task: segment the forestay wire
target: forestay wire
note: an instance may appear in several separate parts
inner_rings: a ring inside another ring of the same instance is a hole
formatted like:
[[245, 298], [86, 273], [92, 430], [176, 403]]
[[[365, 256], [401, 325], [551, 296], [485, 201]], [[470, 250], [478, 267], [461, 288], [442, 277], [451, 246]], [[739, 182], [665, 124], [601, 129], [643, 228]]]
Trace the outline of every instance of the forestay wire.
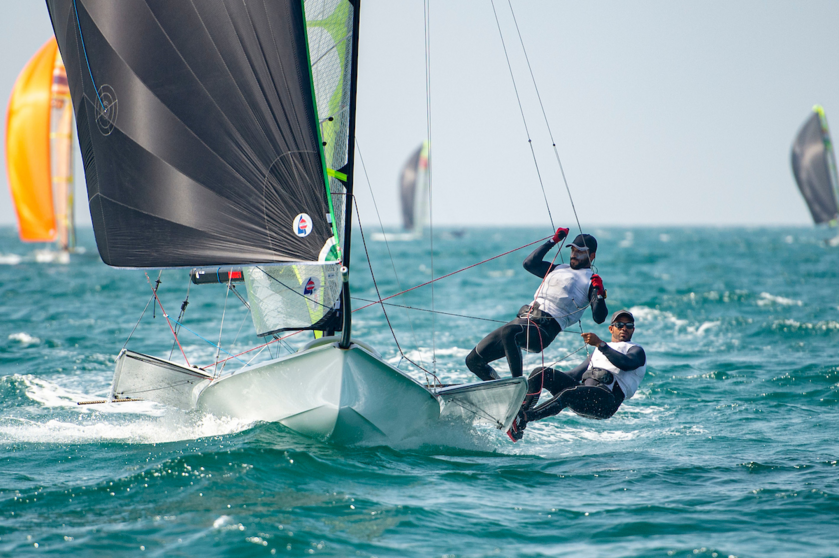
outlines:
[[549, 135], [555, 155], [561, 174], [580, 233], [583, 234], [583, 232], [570, 189], [552, 132], [548, 118], [539, 92], [537, 83], [526, 50], [523, 40], [512, 5], [511, 0], [507, 0], [521, 45], [537, 97]]
[[[365, 177], [382, 234], [390, 261], [398, 289], [402, 290], [402, 284], [399, 277], [389, 244], [375, 197], [359, 143], [357, 137], [355, 140], [356, 149]], [[410, 316], [410, 313], [405, 313], [411, 330], [412, 342], [418, 351], [420, 364], [424, 365], [416, 335], [413, 321]]]
[[438, 385], [442, 385], [442, 383], [436, 375], [434, 371], [430, 371], [425, 368], [406, 356], [399, 343], [382, 300], [381, 296], [372, 266], [372, 262], [367, 248], [366, 241], [361, 222], [360, 213], [355, 196], [351, 196], [351, 201], [355, 207], [356, 214], [365, 254], [378, 301], [373, 304], [380, 304], [387, 323], [402, 359], [407, 361], [426, 373], [426, 383], [430, 385], [429, 373], [433, 377]]
[[513, 72], [497, 13], [493, 0], [491, 0], [492, 7], [502, 44], [505, 57], [511, 77], [516, 97], [526, 133], [528, 142], [532, 155], [539, 182], [541, 188], [551, 224], [552, 229], [556, 229], [552, 216], [544, 185], [529, 130]]
[[[431, 74], [431, 45], [430, 22], [430, 0], [423, 0], [424, 14], [425, 56], [426, 101], [428, 161], [429, 162], [427, 170], [428, 180], [429, 228], [431, 271], [432, 282], [431, 289], [431, 307], [433, 312], [435, 308], [435, 295], [433, 282], [434, 276], [434, 263], [433, 200], [432, 163], [432, 146], [431, 142], [432, 130]], [[436, 353], [436, 321], [435, 314], [432, 314], [432, 371], [436, 373], [437, 364]]]
[[[539, 103], [561, 174], [564, 183], [580, 234], [584, 234], [564, 170], [541, 97], [532, 67], [529, 60], [518, 23], [510, 0], [507, 0], [522, 49]], [[533, 157], [546, 205], [550, 215], [550, 210], [539, 170], [535, 153], [530, 136], [512, 68], [495, 6], [494, 0], [490, 0], [498, 29], [508, 67], [512, 80], [523, 122], [528, 135], [528, 141]], [[582, 322], [578, 321], [581, 334], [583, 333]], [[588, 356], [588, 349], [584, 341], [583, 346]], [[552, 229], [554, 224], [551, 217]]]

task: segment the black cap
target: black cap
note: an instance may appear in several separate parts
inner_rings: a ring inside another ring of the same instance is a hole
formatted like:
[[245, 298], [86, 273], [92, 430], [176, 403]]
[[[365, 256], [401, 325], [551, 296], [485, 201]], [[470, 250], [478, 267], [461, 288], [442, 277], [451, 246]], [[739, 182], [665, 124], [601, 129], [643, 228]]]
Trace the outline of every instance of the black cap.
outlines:
[[575, 247], [579, 249], [588, 249], [592, 253], [596, 253], [597, 249], [597, 242], [595, 238], [591, 235], [587, 234], [580, 234], [567, 246], [571, 246]]
[[631, 312], [625, 309], [624, 309], [617, 311], [612, 315], [610, 323], [614, 323], [617, 319], [618, 318], [622, 316], [628, 316], [634, 323], [634, 317]]

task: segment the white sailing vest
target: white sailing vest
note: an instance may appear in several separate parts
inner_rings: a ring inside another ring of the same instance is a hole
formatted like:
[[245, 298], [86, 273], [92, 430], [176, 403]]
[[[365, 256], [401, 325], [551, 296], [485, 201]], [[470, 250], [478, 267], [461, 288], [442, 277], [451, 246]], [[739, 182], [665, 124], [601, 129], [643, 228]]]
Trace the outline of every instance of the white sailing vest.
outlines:
[[588, 295], [592, 273], [590, 268], [574, 270], [567, 264], [561, 264], [551, 271], [534, 296], [534, 302], [538, 302], [541, 310], [550, 314], [560, 325], [563, 331], [580, 320], [583, 311], [589, 303]]
[[[625, 399], [629, 399], [634, 395], [644, 376], [646, 371], [646, 363], [637, 369], [625, 371], [620, 369], [609, 361], [607, 357], [599, 350], [595, 350], [590, 361], [589, 368], [599, 368], [610, 371], [615, 377], [622, 390], [625, 395]], [[608, 342], [607, 345], [613, 349], [625, 355], [631, 348], [639, 345], [629, 342]]]

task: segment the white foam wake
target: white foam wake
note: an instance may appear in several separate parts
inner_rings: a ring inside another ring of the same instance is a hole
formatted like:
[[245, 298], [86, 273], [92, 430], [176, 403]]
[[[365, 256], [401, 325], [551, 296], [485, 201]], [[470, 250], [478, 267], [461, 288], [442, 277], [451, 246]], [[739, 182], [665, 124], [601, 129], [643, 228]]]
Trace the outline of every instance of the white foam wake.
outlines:
[[164, 407], [151, 402], [138, 402], [91, 405], [78, 405], [79, 401], [102, 399], [103, 395], [91, 396], [30, 375], [15, 375], [7, 378], [22, 386], [26, 397], [38, 405], [38, 409], [51, 409], [47, 412], [26, 413], [29, 416], [8, 416], [0, 420], [0, 444], [24, 442], [35, 443], [87, 443], [103, 441], [122, 441], [132, 443], [162, 443], [235, 433], [249, 428], [253, 423], [249, 421], [188, 413]]

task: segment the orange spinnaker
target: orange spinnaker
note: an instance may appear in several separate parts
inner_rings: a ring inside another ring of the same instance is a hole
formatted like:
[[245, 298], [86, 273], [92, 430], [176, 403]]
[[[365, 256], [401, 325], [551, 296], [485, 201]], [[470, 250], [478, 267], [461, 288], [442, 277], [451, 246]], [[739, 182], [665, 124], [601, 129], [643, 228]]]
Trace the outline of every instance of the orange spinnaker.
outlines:
[[9, 183], [18, 218], [20, 238], [25, 241], [44, 242], [55, 240], [57, 228], [53, 200], [50, 148], [51, 89], [57, 52], [57, 42], [52, 37], [28, 63], [19, 76], [15, 84], [9, 104], [6, 134], [6, 155]]

